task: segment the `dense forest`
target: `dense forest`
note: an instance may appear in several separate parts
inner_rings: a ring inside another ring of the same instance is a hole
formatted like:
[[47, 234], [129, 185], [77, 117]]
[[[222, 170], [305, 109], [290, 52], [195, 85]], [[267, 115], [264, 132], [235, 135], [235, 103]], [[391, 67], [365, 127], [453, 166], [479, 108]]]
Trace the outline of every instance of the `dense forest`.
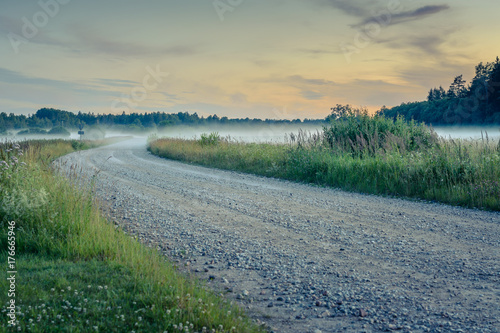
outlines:
[[475, 76], [469, 84], [463, 79], [463, 75], [456, 76], [447, 91], [442, 87], [431, 89], [428, 94], [427, 100], [420, 102], [404, 103], [399, 106], [391, 108], [382, 108], [379, 113], [389, 117], [396, 118], [399, 114], [409, 120], [412, 119], [429, 124], [440, 125], [477, 125], [500, 124], [500, 59], [497, 57], [496, 61], [492, 62], [478, 64], [475, 69]]
[[78, 112], [78, 114], [66, 111], [49, 108], [42, 108], [32, 115], [19, 115], [0, 113], [0, 133], [17, 132], [22, 129], [25, 129], [18, 134], [51, 134], [57, 131], [61, 132], [61, 128], [66, 128], [70, 130], [77, 130], [81, 125], [85, 128], [92, 128], [99, 127], [116, 130], [121, 130], [129, 132], [137, 132], [148, 131], [157, 129], [161, 130], [170, 126], [181, 125], [193, 125], [234, 124], [247, 125], [278, 124], [323, 123], [325, 119], [286, 120], [238, 118], [232, 119], [215, 115], [211, 115], [207, 117], [201, 117], [196, 113], [191, 114], [187, 112], [172, 113], [156, 112], [142, 114], [138, 113], [125, 114], [125, 112], [119, 115], [109, 114], [99, 114]]

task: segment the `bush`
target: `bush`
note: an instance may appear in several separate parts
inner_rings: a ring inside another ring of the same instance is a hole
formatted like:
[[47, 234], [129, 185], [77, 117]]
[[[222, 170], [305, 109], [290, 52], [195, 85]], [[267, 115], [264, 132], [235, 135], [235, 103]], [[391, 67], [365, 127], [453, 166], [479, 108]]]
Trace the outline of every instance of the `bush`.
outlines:
[[18, 132], [17, 135], [46, 135], [47, 133], [47, 131], [40, 128], [28, 128], [30, 129], [23, 130]]
[[218, 145], [218, 144], [221, 140], [221, 138], [218, 132], [213, 132], [209, 134], [204, 133], [200, 135], [202, 136], [201, 137], [198, 141], [201, 146], [213, 146]]
[[47, 133], [50, 135], [55, 135], [64, 137], [68, 137], [71, 135], [70, 132], [63, 127], [54, 127]]
[[397, 152], [402, 153], [414, 151], [430, 148], [437, 142], [438, 136], [433, 130], [422, 123], [420, 124], [413, 121], [407, 122], [401, 117], [397, 117], [395, 121], [386, 117], [378, 115], [371, 117], [365, 114], [360, 115], [351, 115], [337, 119], [332, 121], [330, 127], [324, 127], [323, 135], [325, 144], [332, 149], [337, 151], [349, 153], [355, 156], [362, 156], [366, 155], [373, 156], [379, 153]]

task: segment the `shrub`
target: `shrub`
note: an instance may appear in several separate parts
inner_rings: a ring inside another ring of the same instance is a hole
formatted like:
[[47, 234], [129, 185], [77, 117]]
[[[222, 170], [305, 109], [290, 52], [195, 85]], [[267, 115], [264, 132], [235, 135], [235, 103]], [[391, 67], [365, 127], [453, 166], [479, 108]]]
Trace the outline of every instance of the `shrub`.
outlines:
[[221, 138], [218, 132], [213, 132], [209, 134], [204, 133], [200, 135], [202, 136], [201, 137], [198, 141], [201, 146], [214, 146], [218, 145], [221, 140]]
[[371, 117], [365, 114], [360, 115], [351, 115], [331, 121], [330, 127], [324, 127], [323, 131], [325, 144], [332, 149], [339, 151], [353, 154], [355, 156], [361, 156], [368, 155], [373, 156], [379, 153], [386, 153], [393, 152], [404, 153], [432, 147], [437, 142], [438, 136], [433, 130], [422, 123], [420, 124], [413, 121], [407, 123], [401, 116], [394, 120], [378, 115]]
[[47, 131], [40, 128], [28, 128], [30, 129], [23, 130], [18, 132], [17, 135], [46, 135], [47, 133]]
[[71, 135], [70, 132], [63, 127], [54, 127], [47, 133], [50, 135], [55, 135], [64, 137], [68, 137]]

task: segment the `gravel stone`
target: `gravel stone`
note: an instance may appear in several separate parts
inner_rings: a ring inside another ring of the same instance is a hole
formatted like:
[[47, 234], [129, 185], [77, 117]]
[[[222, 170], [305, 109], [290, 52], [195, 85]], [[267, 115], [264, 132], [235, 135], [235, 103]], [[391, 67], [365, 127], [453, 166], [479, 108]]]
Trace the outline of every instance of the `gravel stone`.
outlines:
[[211, 286], [239, 304], [258, 322], [264, 322], [276, 332], [312, 332], [316, 329], [325, 332], [381, 332], [385, 331], [420, 332], [500, 332], [500, 214], [438, 204], [359, 194], [249, 175], [194, 166], [155, 157], [145, 150], [145, 140], [136, 139], [109, 146], [66, 155], [54, 163], [70, 175], [72, 166], [82, 167], [80, 185], [85, 186], [83, 179], [94, 179], [95, 193], [110, 220], [130, 235], [170, 257], [178, 268], [194, 274]]

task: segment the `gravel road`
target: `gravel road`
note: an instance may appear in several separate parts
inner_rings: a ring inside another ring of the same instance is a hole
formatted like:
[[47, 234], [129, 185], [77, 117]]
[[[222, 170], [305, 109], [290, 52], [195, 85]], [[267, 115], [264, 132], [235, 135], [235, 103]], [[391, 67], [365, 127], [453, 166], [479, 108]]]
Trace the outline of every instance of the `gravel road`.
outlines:
[[145, 140], [136, 139], [105, 147], [71, 154], [59, 159], [62, 167], [81, 166], [82, 174], [95, 175], [97, 196], [102, 200], [104, 209], [120, 227], [163, 252], [178, 264], [181, 269], [191, 272], [247, 309], [250, 315], [276, 332], [500, 332], [500, 214], [452, 207], [445, 205], [350, 193], [337, 190], [194, 166], [155, 157], [145, 150]]

